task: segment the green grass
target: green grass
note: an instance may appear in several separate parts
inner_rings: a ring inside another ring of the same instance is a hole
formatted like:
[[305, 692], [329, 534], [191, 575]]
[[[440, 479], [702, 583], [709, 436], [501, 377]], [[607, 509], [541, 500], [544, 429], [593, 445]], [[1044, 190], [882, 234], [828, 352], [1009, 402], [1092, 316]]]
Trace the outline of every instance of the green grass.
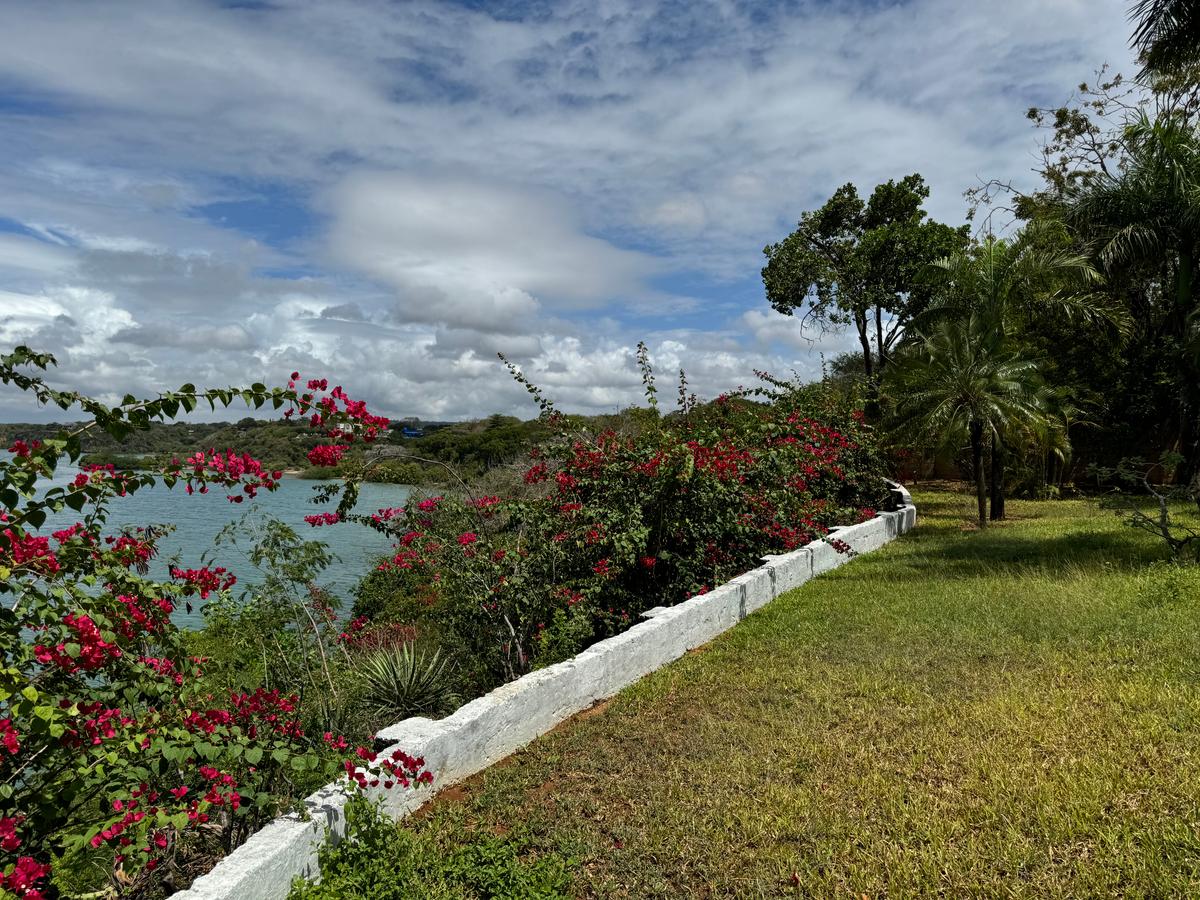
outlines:
[[1084, 502], [1010, 503], [1011, 521], [979, 533], [968, 529], [973, 500], [962, 495], [918, 493], [919, 530], [779, 599], [720, 639], [626, 690], [605, 710], [573, 721], [481, 776], [403, 829], [431, 842], [519, 830], [526, 858], [572, 859], [572, 895], [591, 897], [965, 896], [978, 897], [1184, 896], [1200, 894], [1200, 572], [1151, 563], [1163, 554], [1151, 540]]

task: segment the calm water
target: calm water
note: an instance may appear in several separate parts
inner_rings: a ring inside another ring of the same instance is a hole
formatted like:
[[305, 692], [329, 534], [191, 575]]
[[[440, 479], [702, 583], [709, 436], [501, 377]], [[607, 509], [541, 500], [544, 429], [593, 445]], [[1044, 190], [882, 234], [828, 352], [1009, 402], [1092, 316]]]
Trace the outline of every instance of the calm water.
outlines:
[[[230, 503], [219, 488], [206, 495], [187, 495], [182, 488], [172, 490], [160, 485], [113, 502], [105, 533], [114, 533], [122, 526], [175, 525], [175, 531], [159, 540], [159, 556], [152, 568], [153, 576], [166, 579], [168, 562], [176, 558], [185, 569], [200, 566], [202, 554], [212, 549], [214, 536], [226, 525], [243, 517], [273, 516], [294, 527], [303, 539], [320, 539], [337, 557], [319, 582], [344, 601], [343, 613], [349, 609], [352, 588], [377, 557], [390, 549], [390, 541], [366, 527], [350, 524], [314, 528], [302, 521], [305, 515], [334, 509], [333, 504], [312, 505], [313, 488], [329, 482], [284, 478], [275, 492], [260, 492], [256, 499], [237, 504]], [[399, 485], [363, 484], [355, 512], [372, 513], [378, 509], [403, 505], [410, 489]], [[239, 577], [234, 593], [261, 580], [257, 571], [238, 547], [222, 543], [214, 562]], [[41, 533], [45, 534], [76, 522], [80, 516], [68, 509], [57, 516], [49, 517]], [[191, 615], [181, 608], [175, 615], [180, 627], [198, 627], [204, 623], [195, 597]], [[55, 475], [54, 484], [69, 483], [77, 471], [64, 469]], [[238, 544], [246, 548], [249, 538], [239, 535]]]

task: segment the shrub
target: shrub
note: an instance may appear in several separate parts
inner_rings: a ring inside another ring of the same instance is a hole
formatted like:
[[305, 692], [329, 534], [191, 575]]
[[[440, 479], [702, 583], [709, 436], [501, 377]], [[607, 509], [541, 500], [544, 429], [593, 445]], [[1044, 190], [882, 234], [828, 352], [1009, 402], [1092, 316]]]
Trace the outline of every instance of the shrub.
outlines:
[[359, 701], [373, 721], [388, 724], [413, 715], [437, 716], [453, 708], [457, 701], [453, 686], [453, 672], [439, 649], [431, 652], [418, 649], [409, 641], [397, 647], [384, 647], [368, 654], [358, 665], [358, 674], [361, 680]]
[[[825, 534], [829, 527], [870, 516], [885, 494], [879, 458], [861, 412], [839, 394], [768, 379], [768, 387], [699, 405], [682, 385], [680, 409], [669, 416], [658, 416], [654, 380], [642, 348], [640, 355], [651, 413], [637, 430], [588, 432], [564, 415], [515, 369], [514, 374], [534, 396], [554, 437], [533, 450], [522, 474], [522, 489], [508, 494], [475, 495], [467, 488], [434, 496], [413, 496], [406, 508], [368, 517], [344, 517], [395, 536], [395, 552], [379, 566], [400, 593], [422, 591], [427, 602], [423, 618], [437, 622], [458, 650], [478, 663], [486, 682], [496, 683], [572, 654], [593, 641], [627, 627], [647, 608], [683, 601], [757, 565], [762, 554], [789, 551]], [[380, 597], [388, 584], [376, 582], [364, 596]]]
[[354, 799], [347, 808], [348, 826], [346, 837], [335, 845], [325, 845], [320, 854], [321, 884], [312, 884], [297, 879], [288, 900], [343, 900], [347, 898], [370, 898], [374, 900], [458, 900], [462, 898], [504, 898], [508, 900], [556, 900], [569, 897], [571, 861], [549, 852], [529, 853], [517, 832], [502, 836], [457, 830], [435, 842], [425, 833], [413, 832], [392, 822], [371, 805]]
[[[159, 482], [188, 494], [222, 488], [234, 504], [275, 488], [281, 475], [247, 454], [214, 450], [171, 462], [159, 471], [130, 472], [112, 465], [86, 467], [67, 485], [44, 486], [63, 462], [80, 460], [82, 435], [102, 430], [119, 442], [133, 431], [209, 404], [285, 407], [333, 440], [317, 457], [335, 457], [339, 446], [387, 425], [341, 391], [312, 383], [307, 393], [289, 387], [197, 390], [192, 384], [145, 401], [130, 397], [112, 408], [80, 394], [54, 390], [28, 368], [45, 370], [55, 359], [22, 347], [0, 358], [0, 382], [29, 393], [42, 404], [80, 410], [87, 419], [42, 442], [14, 442], [0, 465], [0, 591], [9, 597], [0, 618], [0, 887], [22, 898], [38, 898], [53, 892], [51, 870], [101, 869], [110, 894], [147, 895], [183, 886], [217, 855], [227, 852], [257, 827], [341, 767], [362, 779], [358, 762], [344, 759], [345, 737], [309, 735], [298, 720], [298, 697], [262, 686], [215, 695], [170, 617], [177, 605], [228, 590], [236, 579], [219, 566], [174, 567], [168, 582], [146, 577], [161, 529], [135, 529], [105, 535], [106, 518], [121, 499]], [[420, 776], [420, 761], [381, 762], [361, 747], [356, 759], [373, 772], [399, 764], [407, 781]], [[40, 533], [50, 513], [78, 512], [79, 522], [48, 535]]]
[[1194, 483], [1190, 485], [1155, 485], [1149, 476], [1155, 471], [1169, 477], [1182, 459], [1178, 454], [1167, 453], [1156, 466], [1148, 466], [1139, 458], [1122, 459], [1116, 468], [1092, 466], [1089, 472], [1101, 482], [1111, 482], [1117, 486], [1101, 500], [1101, 507], [1115, 510], [1126, 526], [1151, 534], [1162, 542], [1173, 561], [1200, 563], [1200, 517], [1196, 514], [1200, 506], [1200, 488]]

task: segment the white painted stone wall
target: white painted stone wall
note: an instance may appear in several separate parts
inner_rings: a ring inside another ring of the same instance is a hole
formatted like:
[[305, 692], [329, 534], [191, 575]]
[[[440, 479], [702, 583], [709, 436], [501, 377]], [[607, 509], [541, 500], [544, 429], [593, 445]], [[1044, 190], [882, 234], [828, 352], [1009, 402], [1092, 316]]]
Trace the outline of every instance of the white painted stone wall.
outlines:
[[[467, 704], [442, 720], [413, 717], [384, 729], [376, 736], [383, 755], [396, 748], [423, 759], [435, 777], [434, 786], [414, 791], [378, 791], [376, 799], [397, 819], [427, 802], [435, 791], [463, 780], [519, 750], [561, 722], [720, 635], [776, 597], [851, 559], [822, 540], [788, 553], [765, 557], [765, 564], [708, 593], [660, 611], [621, 634], [595, 644], [572, 659], [529, 674]], [[281, 817], [259, 831], [186, 891], [172, 895], [180, 900], [283, 900], [296, 876], [311, 878], [319, 874], [317, 854], [327, 834], [335, 839], [345, 833], [345, 793], [337, 782], [305, 799], [305, 813]], [[830, 536], [848, 544], [854, 554], [872, 552], [916, 525], [916, 510], [908, 490], [892, 482], [892, 500], [897, 509], [860, 524], [832, 529]]]

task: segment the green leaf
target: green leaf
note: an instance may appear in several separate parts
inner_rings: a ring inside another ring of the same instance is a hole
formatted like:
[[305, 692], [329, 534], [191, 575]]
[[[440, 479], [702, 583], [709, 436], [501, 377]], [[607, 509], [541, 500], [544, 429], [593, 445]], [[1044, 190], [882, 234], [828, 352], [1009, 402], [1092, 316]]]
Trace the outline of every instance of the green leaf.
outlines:
[[262, 748], [258, 747], [248, 747], [245, 751], [245, 760], [252, 765], [256, 765], [261, 761], [263, 754]]

